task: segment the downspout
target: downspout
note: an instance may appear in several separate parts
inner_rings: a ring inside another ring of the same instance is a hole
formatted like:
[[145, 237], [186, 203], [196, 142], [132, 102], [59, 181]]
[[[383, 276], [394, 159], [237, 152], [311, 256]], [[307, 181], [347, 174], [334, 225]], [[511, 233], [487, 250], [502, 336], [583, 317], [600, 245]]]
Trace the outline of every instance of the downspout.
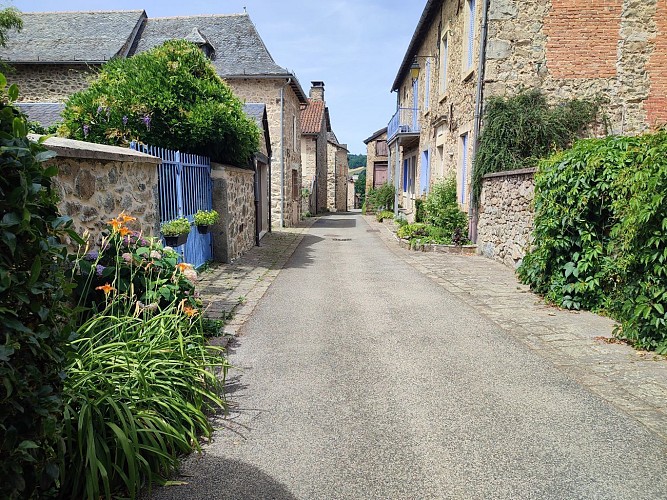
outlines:
[[290, 76], [280, 90], [281, 112], [280, 116], [281, 126], [281, 143], [280, 174], [281, 178], [280, 183], [280, 201], [281, 205], [280, 220], [280, 226], [281, 228], [285, 227], [285, 166], [284, 135], [284, 90], [287, 85], [291, 84], [292, 80]]
[[[474, 166], [479, 146], [479, 136], [481, 128], [483, 101], [483, 87], [486, 57], [486, 43], [488, 32], [488, 18], [489, 0], [483, 0], [479, 63], [478, 62], [476, 97], [474, 120], [474, 138], [470, 172], [471, 178], [474, 176]], [[471, 188], [469, 202], [469, 235], [472, 242], [476, 244], [477, 238], [478, 211], [474, 203], [473, 195], [473, 191]]]
[[261, 220], [260, 215], [260, 178], [258, 170], [258, 164], [256, 156], [253, 160], [254, 170], [254, 189], [255, 221], [255, 241], [257, 247], [260, 243]]

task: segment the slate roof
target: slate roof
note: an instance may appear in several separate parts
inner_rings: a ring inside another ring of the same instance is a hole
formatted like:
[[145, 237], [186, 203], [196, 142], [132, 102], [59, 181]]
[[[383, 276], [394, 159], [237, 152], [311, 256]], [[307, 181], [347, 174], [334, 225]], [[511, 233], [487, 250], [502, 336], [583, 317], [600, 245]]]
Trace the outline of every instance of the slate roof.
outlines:
[[15, 103], [15, 106], [19, 108], [23, 113], [27, 115], [30, 121], [38, 122], [40, 124], [44, 127], [48, 127], [61, 120], [61, 114], [65, 107], [65, 103]]
[[375, 132], [368, 138], [363, 141], [366, 144], [374, 140], [383, 134], [387, 132], [387, 127], [385, 127]]
[[247, 75], [288, 75], [289, 71], [275, 63], [254, 25], [247, 14], [232, 14], [230, 15], [207, 15], [155, 18], [147, 19], [139, 40], [134, 49], [134, 53], [142, 52], [173, 39], [192, 39], [194, 30], [215, 48], [215, 59], [211, 61], [220, 77]]
[[319, 134], [322, 128], [322, 124], [325, 112], [325, 105], [324, 101], [318, 100], [308, 99], [308, 104], [301, 109], [301, 128], [302, 134], [310, 135], [311, 134]]
[[245, 103], [244, 106], [244, 111], [247, 116], [254, 120], [257, 125], [261, 130], [263, 127], [263, 121], [266, 111], [266, 105], [262, 103]]
[[59, 12], [22, 13], [23, 27], [21, 32], [9, 32], [7, 46], [0, 49], [0, 59], [14, 63], [82, 62], [93, 63], [101, 63], [117, 56], [126, 56], [135, 38], [142, 21], [147, 16], [143, 10], [127, 11]]

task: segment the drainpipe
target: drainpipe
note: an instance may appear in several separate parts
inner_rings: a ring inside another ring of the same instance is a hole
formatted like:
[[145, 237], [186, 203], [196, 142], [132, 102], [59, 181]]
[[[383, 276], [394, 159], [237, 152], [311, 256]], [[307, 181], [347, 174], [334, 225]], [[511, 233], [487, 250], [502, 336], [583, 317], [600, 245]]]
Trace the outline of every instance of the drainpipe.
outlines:
[[254, 170], [254, 198], [255, 212], [255, 240], [256, 246], [260, 246], [260, 230], [262, 222], [260, 215], [260, 198], [261, 194], [260, 189], [260, 177], [258, 169], [258, 162], [256, 156], [253, 160]]
[[[482, 17], [480, 47], [480, 51], [478, 68], [474, 122], [474, 138], [471, 162], [471, 178], [474, 174], [474, 165], [479, 146], [479, 135], [481, 128], [483, 101], [483, 86], [486, 57], [486, 44], [488, 32], [488, 18], [489, 0], [483, 0], [482, 7]], [[478, 211], [473, 202], [473, 193], [471, 188], [469, 202], [469, 234], [472, 242], [476, 244], [477, 238], [477, 233]]]
[[292, 79], [288, 78], [285, 84], [281, 88], [280, 92], [281, 110], [280, 118], [281, 124], [281, 143], [280, 174], [281, 178], [280, 183], [280, 201], [281, 205], [280, 220], [280, 226], [281, 228], [285, 227], [285, 166], [284, 135], [284, 90], [287, 85], [291, 84]]

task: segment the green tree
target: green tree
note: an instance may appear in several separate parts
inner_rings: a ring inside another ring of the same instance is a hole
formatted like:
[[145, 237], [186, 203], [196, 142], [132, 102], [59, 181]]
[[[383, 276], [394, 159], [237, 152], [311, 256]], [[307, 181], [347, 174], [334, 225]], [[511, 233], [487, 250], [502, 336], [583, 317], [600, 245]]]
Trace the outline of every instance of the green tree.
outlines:
[[367, 156], [359, 154], [348, 154], [348, 164], [350, 169], [358, 168], [361, 167], [365, 167], [367, 162]]
[[67, 102], [63, 115], [63, 123], [58, 133], [63, 136], [86, 141], [124, 146], [133, 141], [210, 156], [213, 160], [244, 167], [258, 148], [260, 134], [256, 125], [244, 114], [241, 102], [218, 76], [210, 62], [196, 45], [182, 40], [171, 40], [160, 46], [130, 58], [113, 60], [103, 66], [99, 75], [89, 88], [73, 95]]
[[11, 7], [0, 10], [0, 46], [5, 47], [7, 40], [7, 35], [10, 30], [21, 30], [23, 26], [23, 22], [20, 16], [20, 12], [16, 8]]

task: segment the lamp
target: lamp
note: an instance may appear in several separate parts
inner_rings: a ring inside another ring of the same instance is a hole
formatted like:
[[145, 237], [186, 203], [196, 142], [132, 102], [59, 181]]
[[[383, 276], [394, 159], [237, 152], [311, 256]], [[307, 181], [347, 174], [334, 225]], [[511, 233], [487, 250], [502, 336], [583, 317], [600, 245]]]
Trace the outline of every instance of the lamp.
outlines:
[[412, 64], [410, 68], [410, 74], [413, 80], [415, 80], [419, 77], [420, 71], [420, 67], [417, 58], [417, 56], [415, 56]]

